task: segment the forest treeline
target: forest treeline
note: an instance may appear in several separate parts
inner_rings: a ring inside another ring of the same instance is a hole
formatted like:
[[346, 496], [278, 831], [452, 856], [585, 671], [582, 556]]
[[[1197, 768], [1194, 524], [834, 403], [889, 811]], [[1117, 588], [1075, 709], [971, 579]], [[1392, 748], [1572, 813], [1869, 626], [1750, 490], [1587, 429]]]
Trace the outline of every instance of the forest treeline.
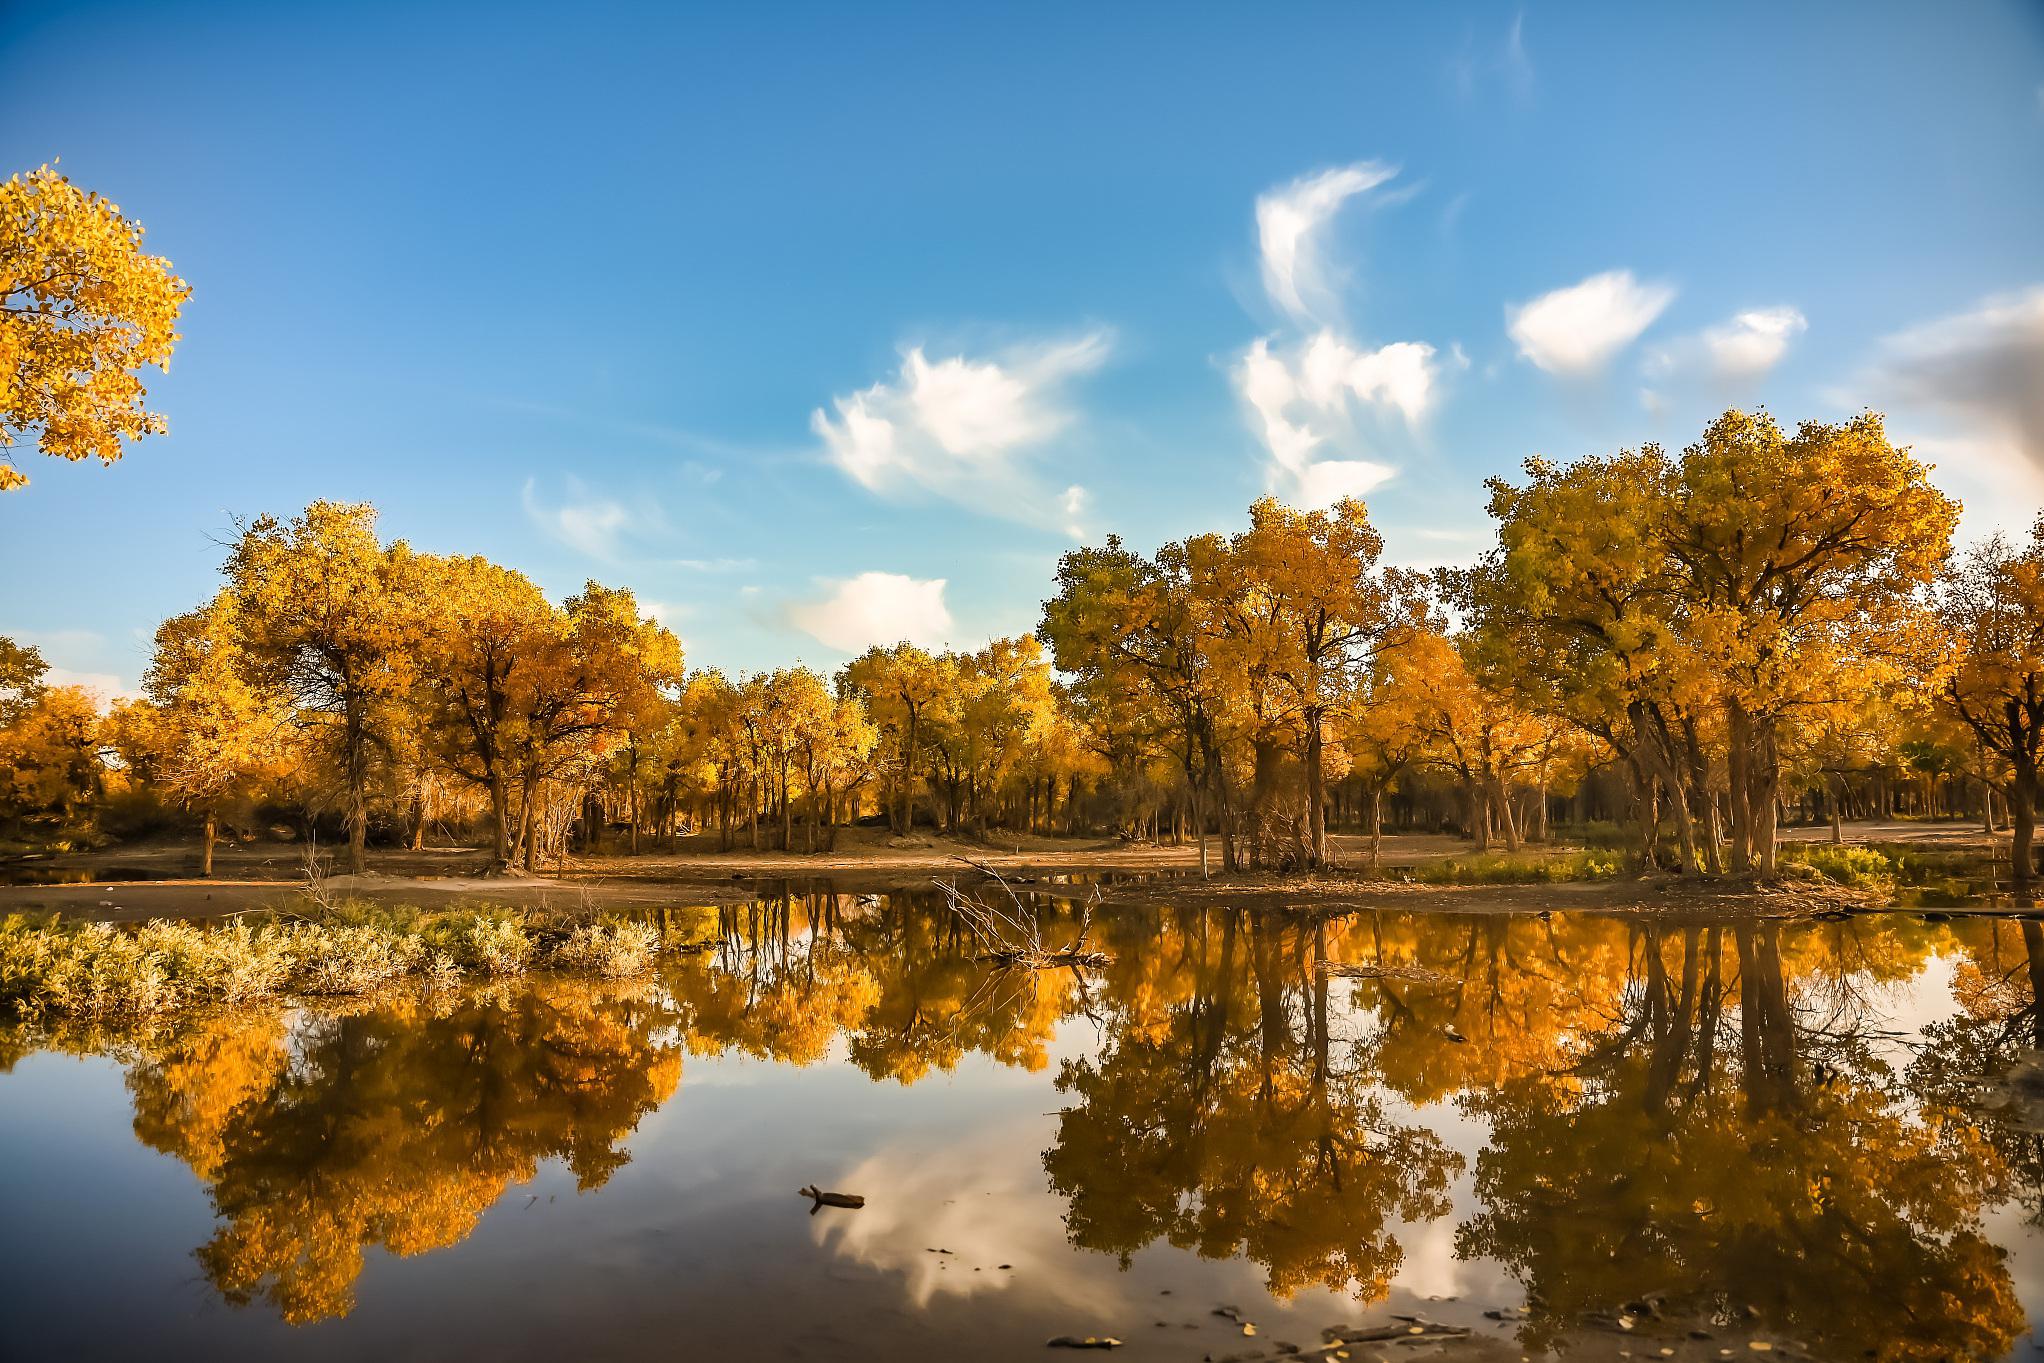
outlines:
[[1485, 847], [1546, 837], [1551, 817], [1615, 819], [1634, 863], [1702, 873], [1771, 872], [1782, 817], [1971, 812], [2015, 829], [2017, 876], [2029, 877], [2044, 723], [2044, 528], [1953, 552], [1957, 507], [1874, 415], [1783, 430], [1768, 415], [1728, 411], [1679, 454], [1651, 446], [1562, 465], [1537, 459], [1488, 487], [1496, 542], [1469, 567], [1422, 573], [1383, 564], [1383, 541], [1360, 501], [1312, 512], [1258, 500], [1242, 532], [1196, 535], [1142, 555], [1114, 539], [1064, 554], [1037, 632], [966, 652], [878, 645], [829, 676], [801, 666], [742, 676], [685, 667], [680, 643], [625, 590], [594, 584], [557, 603], [520, 573], [478, 557], [434, 556], [379, 537], [373, 507], [324, 503], [240, 527], [213, 598], [161, 625], [142, 696], [103, 712], [87, 693], [47, 683], [35, 650], [0, 640], [0, 818], [22, 839], [138, 826], [177, 810], [212, 841], [220, 826], [332, 829], [358, 869], [370, 838], [417, 846], [435, 824], [478, 836], [504, 868], [532, 867], [560, 854], [715, 830], [719, 845], [829, 851], [839, 826], [862, 817], [983, 837], [1014, 830], [1182, 837], [1227, 869], [1325, 866], [1329, 825], [1455, 828]]

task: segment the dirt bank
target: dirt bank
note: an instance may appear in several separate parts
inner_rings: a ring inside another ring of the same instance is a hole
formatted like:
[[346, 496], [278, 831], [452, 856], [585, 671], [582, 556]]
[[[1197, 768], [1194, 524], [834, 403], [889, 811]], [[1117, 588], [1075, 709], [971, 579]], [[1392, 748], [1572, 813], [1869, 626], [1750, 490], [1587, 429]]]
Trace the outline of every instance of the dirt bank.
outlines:
[[[487, 855], [474, 848], [375, 849], [365, 876], [326, 876], [328, 893], [433, 907], [468, 901], [549, 907], [585, 901], [603, 905], [654, 907], [745, 902], [761, 894], [764, 882], [828, 881], [835, 890], [858, 893], [926, 887], [932, 878], [975, 874], [960, 861], [967, 858], [1038, 886], [1053, 879], [1106, 880], [1112, 902], [1148, 904], [1196, 900], [1222, 906], [1332, 911], [1388, 908], [1520, 912], [1554, 909], [1725, 912], [1807, 912], [1835, 906], [1866, 907], [1868, 895], [1832, 888], [1751, 886], [1660, 877], [1586, 883], [1445, 886], [1402, 882], [1395, 870], [1474, 853], [1467, 841], [1436, 835], [1386, 835], [1381, 852], [1390, 879], [1344, 870], [1307, 877], [1237, 876], [1200, 881], [1195, 846], [1027, 836], [984, 842], [926, 836], [892, 838], [883, 829], [842, 829], [834, 852], [716, 851], [712, 838], [683, 838], [677, 848], [572, 858], [541, 876], [486, 877]], [[224, 843], [216, 855], [216, 878], [197, 879], [197, 848], [191, 841], [168, 841], [7, 862], [0, 877], [74, 883], [0, 884], [0, 912], [50, 911], [122, 921], [161, 917], [208, 917], [298, 903], [306, 878], [305, 848], [281, 842]], [[1971, 825], [1887, 823], [1846, 826], [1847, 841], [1990, 854], [1998, 842]], [[1368, 860], [1368, 839], [1346, 834], [1330, 838], [1338, 865], [1358, 869]], [[1796, 840], [1829, 840], [1829, 829], [1793, 829]]]

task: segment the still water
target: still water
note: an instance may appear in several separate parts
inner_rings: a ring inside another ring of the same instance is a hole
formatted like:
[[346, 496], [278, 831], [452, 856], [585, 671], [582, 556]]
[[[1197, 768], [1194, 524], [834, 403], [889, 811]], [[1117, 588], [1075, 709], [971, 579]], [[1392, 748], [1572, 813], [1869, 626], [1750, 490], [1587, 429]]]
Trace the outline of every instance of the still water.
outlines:
[[[1321, 1347], [1324, 1329], [1427, 1321], [1469, 1330], [1468, 1337], [1348, 1345], [1351, 1358], [2023, 1358], [2044, 1304], [2043, 924], [1897, 913], [1821, 923], [1383, 913], [1320, 921], [1218, 910], [1116, 911], [1093, 925], [1112, 962], [1090, 974], [996, 971], [936, 904], [810, 893], [716, 913], [719, 946], [637, 986], [541, 980], [134, 1027], [0, 1031], [0, 1350], [5, 1359], [476, 1358], [1045, 1359], [1050, 1336], [1114, 1335], [1125, 1359], [1198, 1361]], [[811, 1209], [806, 1184], [866, 1197], [861, 1210]]]

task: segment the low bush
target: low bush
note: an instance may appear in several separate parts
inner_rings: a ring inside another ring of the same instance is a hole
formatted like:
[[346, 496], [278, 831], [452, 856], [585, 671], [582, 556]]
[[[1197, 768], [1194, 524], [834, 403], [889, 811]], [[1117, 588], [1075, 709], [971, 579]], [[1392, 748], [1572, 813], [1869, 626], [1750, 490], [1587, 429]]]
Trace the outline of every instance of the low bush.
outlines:
[[1805, 843], [1783, 847], [1778, 859], [1783, 866], [1803, 866], [1836, 883], [1859, 888], [1892, 888], [1897, 870], [1895, 863], [1880, 851], [1865, 846]]
[[328, 905], [307, 918], [211, 923], [152, 921], [135, 928], [15, 915], [0, 920], [0, 1012], [89, 1018], [148, 1015], [210, 1004], [237, 1004], [284, 994], [361, 996], [406, 980], [438, 986], [468, 975], [505, 979], [538, 967], [616, 981], [649, 973], [663, 952], [692, 948], [697, 942], [633, 919], [501, 909], [434, 913], [355, 901]]
[[1613, 852], [1580, 850], [1567, 852], [1530, 854], [1483, 853], [1425, 864], [1416, 869], [1414, 878], [1423, 883], [1450, 885], [1552, 883], [1606, 880], [1620, 876], [1624, 865], [1622, 856]]

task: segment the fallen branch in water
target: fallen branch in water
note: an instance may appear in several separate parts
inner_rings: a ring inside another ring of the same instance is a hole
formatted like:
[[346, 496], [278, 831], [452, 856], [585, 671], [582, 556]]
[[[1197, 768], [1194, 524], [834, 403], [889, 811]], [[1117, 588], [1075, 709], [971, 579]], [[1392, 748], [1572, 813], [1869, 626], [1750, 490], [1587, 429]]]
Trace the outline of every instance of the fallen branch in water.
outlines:
[[1077, 934], [1062, 947], [1051, 947], [1045, 942], [1037, 913], [1024, 903], [1007, 881], [992, 867], [959, 856], [960, 861], [982, 872], [1000, 886], [1008, 901], [1006, 905], [991, 903], [944, 880], [933, 881], [954, 913], [964, 921], [981, 947], [978, 959], [994, 961], [1002, 965], [1034, 969], [1101, 966], [1113, 959], [1107, 953], [1086, 948], [1085, 941], [1090, 930], [1092, 911], [1100, 896], [1097, 888], [1081, 905], [1081, 916]]
[[865, 1202], [864, 1196], [821, 1191], [813, 1185], [807, 1185], [798, 1190], [798, 1194], [812, 1198], [813, 1202], [810, 1215], [813, 1215], [824, 1206], [828, 1206], [852, 1209], [864, 1208]]

